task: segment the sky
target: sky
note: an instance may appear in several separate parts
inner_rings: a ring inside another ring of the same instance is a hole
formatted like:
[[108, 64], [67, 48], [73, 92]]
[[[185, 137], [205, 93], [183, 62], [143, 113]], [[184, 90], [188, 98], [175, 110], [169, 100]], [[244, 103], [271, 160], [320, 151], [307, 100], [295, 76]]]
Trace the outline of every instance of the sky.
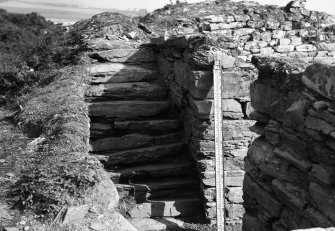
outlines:
[[[170, 3], [170, 0], [0, 0], [0, 8], [3, 8], [11, 12], [22, 13], [37, 12], [49, 19], [58, 22], [73, 22], [90, 17], [94, 15], [110, 9], [128, 10], [141, 9], [147, 9], [149, 12], [162, 7], [165, 5]], [[306, 7], [311, 10], [322, 11], [335, 15], [335, 0], [307, 0]], [[262, 4], [270, 4], [275, 5], [284, 6], [291, 0], [253, 0]], [[199, 2], [205, 0], [186, 0], [190, 3]], [[235, 2], [240, 0], [231, 0]], [[171, 0], [174, 2], [177, 0]]]
[[[141, 9], [139, 8], [145, 8], [151, 11], [158, 8], [162, 7], [170, 2], [169, 0], [57, 0], [56, 3], [63, 3], [67, 4], [72, 3], [80, 5], [84, 5], [92, 7], [105, 8], [130, 9], [135, 8]], [[308, 0], [306, 5], [308, 9], [314, 10], [323, 11], [335, 14], [335, 0]], [[262, 4], [272, 4], [282, 6], [286, 5], [290, 0], [254, 0]], [[44, 2], [55, 3], [55, 0], [28, 0], [34, 2]], [[201, 0], [188, 0], [189, 3], [203, 1]]]

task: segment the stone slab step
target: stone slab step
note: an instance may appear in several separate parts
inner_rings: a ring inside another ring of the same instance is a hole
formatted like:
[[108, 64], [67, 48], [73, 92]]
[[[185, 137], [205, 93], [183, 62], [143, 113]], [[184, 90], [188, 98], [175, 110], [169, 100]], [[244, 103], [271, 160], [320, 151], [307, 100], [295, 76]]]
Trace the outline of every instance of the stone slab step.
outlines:
[[189, 161], [183, 160], [185, 161], [181, 161], [170, 163], [160, 163], [154, 164], [154, 163], [137, 166], [123, 169], [121, 169], [117, 172], [120, 174], [120, 179], [122, 182], [126, 182], [130, 180], [154, 178], [158, 178], [166, 176], [177, 176], [186, 175], [192, 172], [192, 163], [189, 159]]
[[154, 144], [154, 138], [155, 137], [146, 135], [140, 134], [130, 134], [120, 137], [114, 137], [106, 138], [95, 140], [90, 143], [92, 152], [114, 151], [120, 151], [124, 150], [137, 148], [146, 146], [150, 146]]
[[176, 143], [172, 144], [156, 145], [151, 147], [139, 148], [125, 151], [117, 152], [112, 153], [103, 155], [97, 155], [97, 158], [101, 160], [105, 165], [106, 169], [107, 168], [117, 165], [130, 165], [136, 163], [140, 163], [151, 162], [156, 161], [162, 158], [167, 156], [176, 155], [181, 151], [184, 146], [184, 143]]
[[114, 101], [112, 102], [98, 102], [88, 103], [89, 112], [89, 116], [102, 116], [106, 117], [129, 118], [134, 118], [144, 116], [152, 116], [157, 115], [163, 112], [168, 110], [169, 106], [169, 101]]
[[136, 48], [131, 48], [111, 49], [103, 51], [99, 51], [91, 52], [87, 54], [90, 58], [94, 59], [100, 62], [124, 63], [154, 63], [155, 61], [155, 54], [153, 50], [151, 48], [147, 47]]
[[114, 125], [115, 128], [120, 130], [139, 131], [161, 132], [165, 132], [174, 131], [180, 128], [181, 128], [181, 122], [177, 120], [148, 120], [144, 121], [129, 121], [115, 122]]
[[186, 217], [193, 216], [202, 212], [202, 203], [200, 198], [187, 198], [183, 199], [179, 199], [166, 201], [155, 201], [143, 203], [138, 205], [132, 209], [129, 213], [131, 218], [142, 218], [165, 217]]
[[115, 184], [117, 190], [120, 197], [134, 197], [135, 193], [134, 193], [135, 191], [134, 186], [129, 185], [125, 184]]
[[108, 99], [123, 100], [129, 100], [133, 99], [142, 100], [156, 100], [154, 101], [163, 100], [166, 98], [167, 92], [165, 88], [161, 86], [156, 84], [152, 84], [145, 82], [134, 82], [132, 83], [111, 83], [105, 84], [91, 85], [86, 92], [86, 99], [91, 100], [104, 100]]
[[197, 178], [188, 177], [190, 178], [177, 178], [163, 179], [165, 180], [160, 179], [155, 181], [149, 182], [139, 183], [135, 183], [129, 184], [135, 187], [135, 200], [140, 203], [150, 200], [155, 200], [161, 198], [167, 198], [174, 197], [174, 198], [183, 196], [184, 197], [194, 196], [199, 195], [200, 190], [199, 187], [200, 184]]
[[157, 218], [153, 219], [149, 218], [133, 218], [128, 221], [139, 231], [163, 231], [174, 230], [178, 228], [182, 228], [184, 226], [184, 222], [173, 218]]
[[143, 134], [131, 134], [125, 135], [121, 137], [111, 137], [94, 140], [90, 142], [91, 146], [91, 152], [95, 153], [100, 152], [114, 152], [133, 149], [148, 146], [179, 142], [182, 138], [182, 133], [170, 133], [167, 134], [151, 136]]
[[159, 74], [157, 70], [153, 70], [145, 68], [141, 66], [117, 63], [105, 63], [103, 64], [94, 64], [88, 67], [87, 68], [91, 76], [91, 83], [116, 83], [135, 82], [148, 81], [152, 80], [156, 80]]

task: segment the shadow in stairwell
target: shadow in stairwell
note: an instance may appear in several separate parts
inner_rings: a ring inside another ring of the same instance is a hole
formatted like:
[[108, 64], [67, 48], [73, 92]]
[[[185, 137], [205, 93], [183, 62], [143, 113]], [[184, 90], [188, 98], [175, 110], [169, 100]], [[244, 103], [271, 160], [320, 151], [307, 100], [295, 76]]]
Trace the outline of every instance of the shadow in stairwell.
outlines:
[[[155, 58], [149, 56], [157, 56], [151, 51], [152, 47], [146, 45], [141, 47], [132, 47], [131, 43], [124, 42], [123, 45], [120, 41], [117, 45], [121, 48], [109, 48], [112, 50], [118, 50], [119, 54], [113, 54], [114, 51], [104, 50], [93, 51], [88, 55], [91, 59], [91, 93], [90, 88], [86, 95], [87, 101], [92, 103], [114, 101], [124, 102], [135, 101], [145, 101], [149, 102], [158, 101], [169, 101], [167, 91], [165, 88], [168, 83], [164, 83], [160, 75]], [[128, 135], [138, 134], [142, 135], [155, 136], [164, 135], [164, 133], [145, 129], [141, 129], [134, 127], [131, 131], [126, 129], [115, 126], [115, 122], [153, 120], [165, 120], [167, 114], [169, 119], [180, 119], [176, 109], [171, 105], [153, 115], [142, 115], [134, 113], [134, 109], [129, 106], [130, 114], [115, 117], [102, 115], [91, 116], [91, 143], [108, 138], [121, 138]], [[129, 163], [123, 163], [115, 159], [112, 153], [123, 152], [122, 148], [128, 145], [132, 147], [128, 149], [145, 148], [155, 145], [169, 144], [172, 138], [167, 136], [165, 140], [154, 141], [154, 145], [147, 141], [136, 140], [138, 141], [121, 140], [112, 147], [108, 146], [111, 151], [99, 147], [95, 152], [93, 148], [93, 153], [98, 155], [101, 162], [112, 172], [118, 172], [118, 169], [129, 167], [133, 167], [139, 164], [154, 162], [146, 155], [140, 159], [136, 159], [136, 157], [129, 157]], [[152, 219], [169, 227], [173, 230], [186, 230], [179, 227], [176, 223], [165, 218], [171, 212], [167, 210], [165, 202], [154, 201], [151, 205], [151, 211]], [[201, 79], [197, 80], [202, 86], [195, 92], [201, 100], [212, 92], [212, 73], [208, 72]], [[188, 212], [189, 215], [198, 214], [204, 214], [200, 197], [200, 182], [198, 182], [197, 191], [191, 196], [199, 198], [198, 208], [193, 211], [195, 213]], [[174, 214], [178, 213], [182, 214], [186, 208], [176, 202], [171, 208], [176, 210]], [[146, 88], [145, 83], [162, 86], [162, 92], [157, 92], [155, 89], [151, 91], [150, 87]], [[126, 184], [127, 182], [119, 182], [118, 176], [114, 175], [113, 182]], [[116, 94], [108, 90], [109, 87], [114, 91], [116, 87], [121, 87]], [[125, 53], [130, 50], [135, 50], [138, 49], [138, 51], [129, 55]], [[124, 88], [128, 85], [132, 85], [131, 91]], [[174, 142], [182, 142], [184, 138], [180, 138]], [[145, 198], [141, 198], [141, 202], [137, 201], [137, 203], [141, 203], [145, 202]], [[160, 160], [166, 158], [170, 158], [170, 156], [162, 156]], [[97, 142], [97, 144], [106, 145], [102, 142]], [[125, 142], [123, 147], [120, 142]], [[125, 108], [129, 105], [121, 105]], [[144, 90], [143, 94], [138, 93]], [[120, 145], [120, 149], [115, 147]], [[195, 168], [193, 163], [191, 168]], [[189, 228], [188, 230], [197, 230]]]

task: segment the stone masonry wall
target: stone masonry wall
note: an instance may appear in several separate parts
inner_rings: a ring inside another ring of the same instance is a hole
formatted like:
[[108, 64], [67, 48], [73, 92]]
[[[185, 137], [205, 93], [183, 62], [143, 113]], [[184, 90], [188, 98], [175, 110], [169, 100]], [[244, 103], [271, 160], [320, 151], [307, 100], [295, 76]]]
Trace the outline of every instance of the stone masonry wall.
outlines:
[[[207, 218], [214, 222], [216, 217], [215, 190], [215, 165], [214, 142], [214, 122], [212, 105], [213, 101], [213, 73], [211, 64], [201, 61], [196, 61], [197, 57], [187, 60], [185, 57], [192, 54], [185, 50], [187, 45], [195, 40], [199, 39], [199, 37], [192, 37], [188, 39], [185, 36], [168, 40], [159, 46], [159, 51], [158, 62], [163, 79], [166, 81], [170, 91], [170, 97], [173, 103], [183, 110], [184, 118], [184, 128], [188, 145], [194, 159], [196, 160], [199, 176], [201, 180], [201, 187], [204, 199], [204, 204]], [[224, 154], [225, 158], [226, 206], [228, 226], [237, 230], [241, 230], [241, 221], [244, 211], [242, 203], [242, 186], [244, 174], [244, 168], [243, 159], [246, 155], [249, 144], [255, 135], [247, 129], [255, 122], [247, 119], [248, 110], [249, 92], [248, 84], [254, 75], [253, 68], [251, 65], [251, 70], [234, 70], [234, 58], [221, 54], [220, 59], [222, 62], [222, 75], [225, 85], [223, 101], [223, 112], [224, 116], [223, 129], [223, 135], [225, 150]], [[204, 58], [212, 59], [213, 53]], [[227, 58], [231, 62], [226, 62]]]
[[334, 154], [335, 148], [335, 106], [334, 102], [335, 96], [334, 88], [335, 67], [321, 64], [314, 64], [307, 67], [306, 63], [290, 59], [280, 59], [261, 57], [252, 59], [259, 70], [259, 78], [251, 85], [251, 103], [255, 109], [251, 117], [258, 121], [255, 127], [260, 135], [252, 144], [245, 160], [246, 173], [243, 186], [244, 194], [244, 205], [246, 212], [244, 217], [243, 230], [248, 231], [254, 230], [261, 231], [279, 231], [317, 227], [327, 228], [335, 226], [335, 202], [334, 198], [335, 168], [335, 158]]
[[[257, 131], [254, 126], [255, 113], [249, 114], [254, 110], [250, 104], [250, 96], [249, 89], [250, 85], [257, 77], [258, 70], [251, 63], [252, 56], [259, 56], [288, 57], [300, 60], [304, 63], [322, 63], [333, 64], [335, 60], [335, 38], [331, 28], [333, 20], [330, 16], [316, 12], [311, 12], [303, 8], [280, 8], [271, 6], [250, 5], [228, 2], [218, 2], [215, 10], [204, 3], [180, 6], [175, 13], [182, 8], [184, 18], [176, 20], [180, 25], [169, 31], [165, 30], [165, 35], [151, 39], [151, 43], [156, 46], [157, 60], [161, 74], [169, 87], [170, 96], [172, 100], [184, 113], [184, 122], [189, 147], [194, 158], [197, 162], [207, 218], [214, 222], [216, 218], [214, 156], [214, 127], [212, 103], [213, 97], [213, 66], [214, 60], [218, 53], [221, 64], [221, 76], [223, 83], [223, 126], [225, 181], [227, 230], [241, 230], [242, 218], [244, 213], [242, 193], [242, 187], [244, 176], [244, 160], [250, 144], [258, 135], [250, 130]], [[161, 23], [171, 14], [172, 10], [160, 12]], [[156, 32], [163, 30], [152, 23], [147, 23], [147, 28]], [[198, 10], [196, 17], [187, 12]]]

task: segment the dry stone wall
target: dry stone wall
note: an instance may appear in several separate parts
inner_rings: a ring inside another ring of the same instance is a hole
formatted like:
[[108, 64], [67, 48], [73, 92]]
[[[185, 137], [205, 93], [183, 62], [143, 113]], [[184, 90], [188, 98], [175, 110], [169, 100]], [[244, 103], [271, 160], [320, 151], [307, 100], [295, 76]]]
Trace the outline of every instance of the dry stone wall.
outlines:
[[[215, 11], [206, 4], [185, 5], [183, 15], [195, 21], [182, 20], [179, 26], [168, 32], [163, 36], [151, 39], [152, 44], [156, 45], [158, 56], [157, 60], [162, 77], [166, 81], [172, 102], [184, 111], [184, 123], [188, 144], [192, 154], [197, 163], [198, 172], [200, 177], [205, 209], [207, 218], [214, 222], [216, 218], [215, 189], [214, 137], [213, 108], [213, 67], [214, 59], [219, 59], [221, 63], [221, 76], [223, 83], [223, 136], [224, 144], [225, 190], [227, 230], [242, 230], [242, 218], [245, 211], [243, 206], [242, 189], [245, 171], [244, 160], [251, 142], [258, 136], [258, 127], [253, 126], [258, 114], [252, 113], [254, 108], [250, 104], [250, 85], [257, 78], [258, 70], [251, 62], [253, 56], [268, 56], [297, 59], [305, 65], [309, 63], [322, 63], [333, 64], [335, 60], [333, 48], [334, 36], [330, 25], [334, 22], [330, 16], [297, 7], [280, 8], [268, 6], [238, 4], [227, 1], [214, 3], [217, 7]], [[283, 106], [275, 105], [268, 111], [273, 112], [279, 111]], [[164, 21], [169, 15], [168, 11], [163, 11], [160, 20]], [[266, 94], [268, 89], [260, 87], [254, 91]], [[196, 17], [190, 16], [188, 11], [200, 10]], [[278, 96], [269, 97], [261, 95], [260, 100], [272, 100]], [[160, 31], [152, 23], [147, 25], [151, 30]], [[262, 101], [259, 106], [264, 107]]]
[[260, 57], [253, 60], [259, 71], [259, 78], [251, 85], [251, 102], [255, 110], [251, 116], [258, 121], [256, 125], [260, 137], [255, 140], [249, 150], [245, 162], [246, 174], [243, 187], [244, 193], [244, 204], [246, 211], [244, 218], [243, 230], [274, 230], [279, 231], [317, 227], [327, 228], [335, 226], [334, 207], [334, 175], [335, 171], [334, 162], [335, 143], [334, 138], [335, 125], [334, 92], [335, 67], [319, 64], [314, 64], [306, 68], [307, 64], [296, 60]]
[[[95, 16], [90, 20], [82, 21], [76, 25], [77, 29], [84, 32], [86, 44], [91, 52], [88, 57], [100, 63], [96, 68], [101, 72], [93, 82], [103, 79], [110, 80], [112, 75], [116, 82], [127, 76], [127, 82], [150, 82], [153, 75], [145, 69], [135, 70], [131, 63], [139, 59], [145, 64], [157, 62], [160, 74], [168, 89], [170, 101], [182, 111], [186, 142], [197, 164], [197, 168], [201, 181], [201, 188], [207, 218], [215, 222], [215, 190], [213, 113], [212, 107], [213, 97], [213, 64], [218, 52], [221, 63], [221, 72], [223, 84], [223, 131], [225, 151], [225, 169], [227, 230], [241, 230], [241, 223], [244, 212], [242, 193], [242, 186], [245, 168], [251, 166], [243, 161], [251, 143], [261, 132], [261, 137], [256, 140], [250, 150], [264, 137], [259, 126], [253, 126], [256, 120], [262, 123], [268, 123], [266, 137], [274, 142], [281, 135], [274, 132], [281, 125], [276, 122], [283, 116], [284, 110], [292, 101], [290, 93], [287, 101], [273, 104], [281, 95], [262, 85], [253, 84], [253, 91], [261, 94], [250, 106], [250, 84], [257, 79], [258, 70], [251, 62], [252, 57], [263, 55], [301, 60], [304, 67], [309, 63], [320, 63], [333, 64], [335, 60], [334, 18], [326, 14], [309, 11], [300, 6], [289, 6], [281, 8], [274, 6], [263, 6], [253, 3], [238, 3], [218, 0], [191, 4], [168, 5], [142, 18], [132, 19], [119, 14], [106, 13]], [[271, 197], [256, 185], [252, 184], [247, 191], [261, 191], [256, 197], [265, 198], [269, 206], [276, 211], [271, 213], [269, 225], [274, 219], [272, 215], [281, 212], [281, 204]], [[289, 165], [276, 172], [284, 179], [289, 173], [301, 182], [306, 180]], [[298, 148], [303, 147], [301, 135], [291, 136], [290, 130], [283, 135]], [[94, 88], [95, 93], [104, 92], [103, 97], [117, 98], [121, 96], [103, 88]], [[248, 224], [258, 224], [257, 211], [244, 216]], [[279, 77], [278, 84], [269, 79], [265, 84], [273, 84], [285, 89], [291, 85]], [[159, 90], [154, 98], [148, 94], [147, 100], [160, 100]], [[141, 92], [145, 91], [146, 85], [137, 85]], [[273, 171], [272, 166], [265, 164], [266, 171]], [[124, 112], [115, 111], [116, 117], [123, 116]], [[300, 108], [305, 102], [298, 102], [295, 107]], [[244, 181], [251, 180], [251, 175], [247, 174]], [[114, 71], [106, 63], [114, 63]], [[318, 92], [324, 96], [326, 87]], [[267, 63], [280, 69], [281, 65]], [[260, 107], [265, 110], [262, 114], [258, 113]], [[311, 129], [307, 129], [310, 134], [317, 134]], [[249, 199], [245, 196], [246, 201], [257, 201]], [[137, 48], [130, 45], [137, 43]], [[248, 203], [244, 206], [249, 211]], [[253, 106], [257, 109], [253, 114]], [[317, 86], [323, 85], [322, 80]], [[308, 168], [303, 164], [303, 169]], [[109, 50], [113, 49], [113, 55]], [[291, 215], [286, 213], [287, 218]], [[127, 93], [132, 93], [134, 89]]]

